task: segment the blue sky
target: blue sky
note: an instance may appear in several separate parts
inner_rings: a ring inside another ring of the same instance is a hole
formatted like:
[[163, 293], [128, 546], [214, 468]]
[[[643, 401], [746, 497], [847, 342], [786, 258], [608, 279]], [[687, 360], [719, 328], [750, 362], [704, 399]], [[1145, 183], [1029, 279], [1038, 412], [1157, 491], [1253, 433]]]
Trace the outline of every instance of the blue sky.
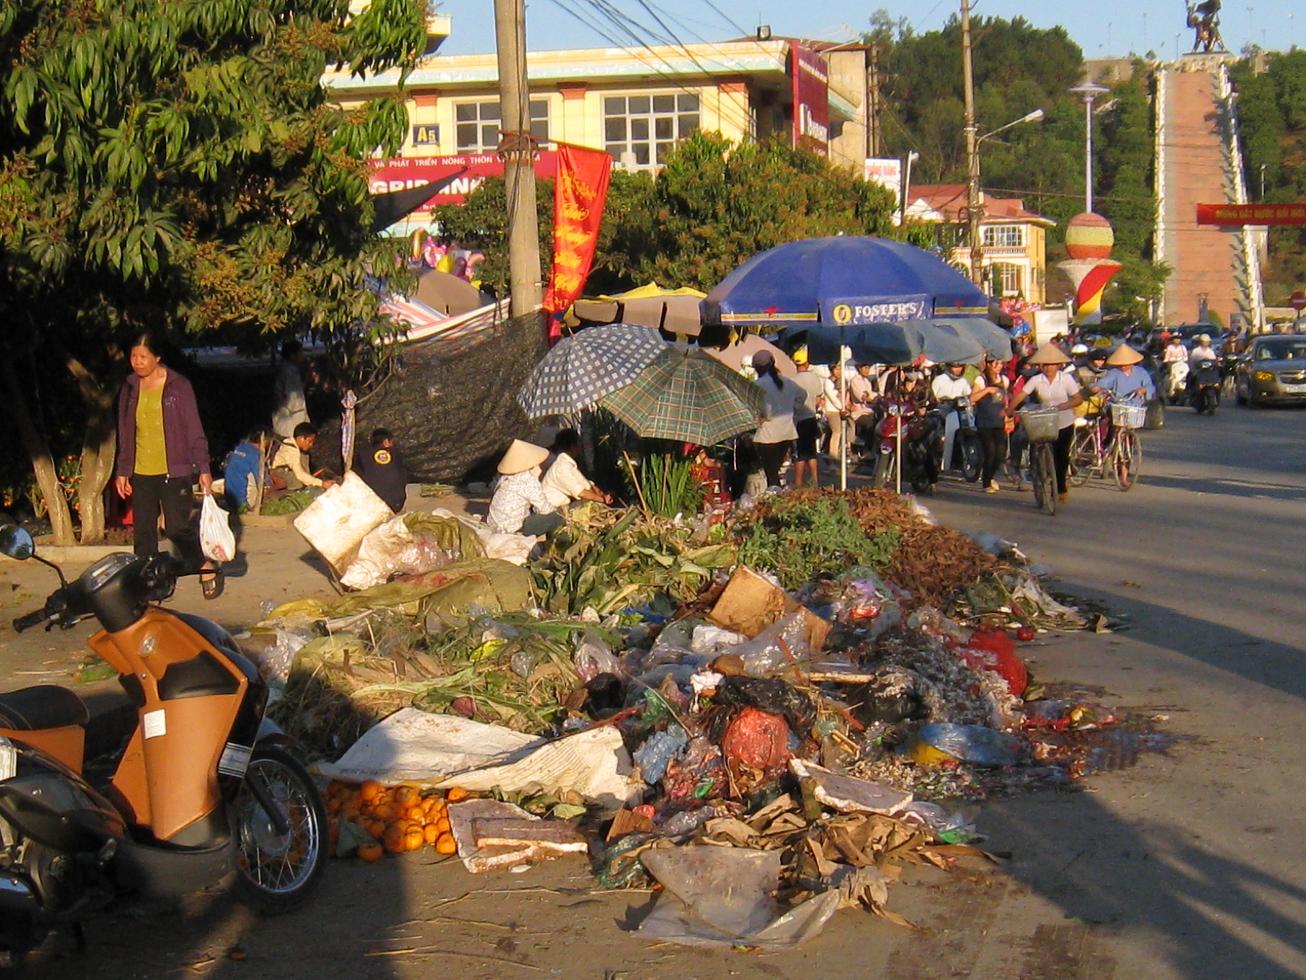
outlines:
[[[609, 46], [612, 42], [599, 31], [618, 37], [619, 31], [597, 13], [595, 7], [612, 7], [636, 23], [631, 28], [650, 41], [662, 33], [648, 9], [655, 10], [671, 33], [684, 42], [725, 39], [753, 29], [758, 23], [769, 24], [774, 34], [850, 40], [867, 27], [870, 12], [881, 6], [895, 18], [906, 17], [918, 33], [941, 27], [952, 12], [959, 10], [959, 0], [917, 0], [911, 3], [870, 0], [825, 0], [810, 6], [794, 0], [645, 0], [646, 6], [635, 0], [527, 0], [528, 49], [551, 49]], [[1026, 18], [1039, 27], [1064, 26], [1088, 58], [1144, 53], [1150, 47], [1163, 57], [1174, 57], [1177, 41], [1181, 53], [1191, 48], [1191, 32], [1184, 25], [1184, 0], [1097, 0], [1058, 5], [1042, 0], [978, 0], [973, 9], [976, 15]], [[1272, 49], [1306, 46], [1306, 6], [1299, 0], [1225, 0], [1220, 23], [1227, 46], [1235, 52], [1251, 41]], [[492, 0], [441, 0], [441, 10], [453, 18], [453, 32], [440, 51], [452, 54], [494, 51]], [[580, 12], [583, 21], [568, 11]]]

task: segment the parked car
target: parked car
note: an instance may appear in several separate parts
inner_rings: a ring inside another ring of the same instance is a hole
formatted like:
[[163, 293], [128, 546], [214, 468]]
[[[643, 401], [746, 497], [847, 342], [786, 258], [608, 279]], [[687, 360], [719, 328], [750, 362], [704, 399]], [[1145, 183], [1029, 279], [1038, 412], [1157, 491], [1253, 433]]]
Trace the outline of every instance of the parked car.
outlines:
[[1235, 396], [1238, 403], [1258, 407], [1273, 402], [1287, 403], [1306, 402], [1306, 336], [1292, 335], [1275, 335], [1254, 338], [1246, 356], [1238, 361], [1235, 378]]

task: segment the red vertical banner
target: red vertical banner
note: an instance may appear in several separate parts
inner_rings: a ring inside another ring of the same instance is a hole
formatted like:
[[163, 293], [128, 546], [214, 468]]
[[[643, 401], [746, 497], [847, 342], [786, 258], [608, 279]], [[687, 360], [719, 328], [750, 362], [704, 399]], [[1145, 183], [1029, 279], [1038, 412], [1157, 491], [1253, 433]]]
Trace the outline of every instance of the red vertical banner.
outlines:
[[[564, 311], [580, 296], [592, 264], [609, 184], [612, 160], [608, 152], [559, 143], [555, 186], [554, 249], [550, 285], [544, 300], [544, 308], [552, 315]], [[549, 330], [550, 344], [561, 335], [557, 318], [551, 315]]]
[[793, 142], [794, 147], [806, 147], [822, 155], [828, 154], [830, 136], [829, 117], [829, 70], [827, 60], [817, 50], [794, 42], [790, 48], [792, 61], [790, 65], [792, 94]]

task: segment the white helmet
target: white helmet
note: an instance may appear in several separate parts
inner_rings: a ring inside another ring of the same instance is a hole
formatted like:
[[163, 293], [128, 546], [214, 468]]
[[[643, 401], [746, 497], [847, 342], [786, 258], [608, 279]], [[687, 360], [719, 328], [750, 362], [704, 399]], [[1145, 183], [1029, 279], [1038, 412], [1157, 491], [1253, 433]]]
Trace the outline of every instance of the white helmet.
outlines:
[[1075, 356], [1083, 355], [1088, 353], [1088, 348], [1086, 344], [1082, 343], [1076, 343], [1071, 350], [1071, 354]]
[[1211, 341], [1211, 338], [1209, 334], [1204, 333], [1198, 336], [1198, 341], [1203, 345], [1209, 345]]

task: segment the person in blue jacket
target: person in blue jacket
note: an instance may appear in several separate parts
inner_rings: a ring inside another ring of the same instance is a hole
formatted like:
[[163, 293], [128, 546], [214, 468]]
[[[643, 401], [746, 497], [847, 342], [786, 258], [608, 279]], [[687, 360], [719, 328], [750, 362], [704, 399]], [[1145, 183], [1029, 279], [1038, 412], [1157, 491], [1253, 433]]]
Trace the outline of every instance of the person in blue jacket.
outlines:
[[224, 495], [231, 506], [239, 513], [252, 509], [258, 504], [259, 482], [259, 471], [263, 458], [262, 444], [267, 444], [264, 430], [255, 429], [227, 455], [224, 472]]

